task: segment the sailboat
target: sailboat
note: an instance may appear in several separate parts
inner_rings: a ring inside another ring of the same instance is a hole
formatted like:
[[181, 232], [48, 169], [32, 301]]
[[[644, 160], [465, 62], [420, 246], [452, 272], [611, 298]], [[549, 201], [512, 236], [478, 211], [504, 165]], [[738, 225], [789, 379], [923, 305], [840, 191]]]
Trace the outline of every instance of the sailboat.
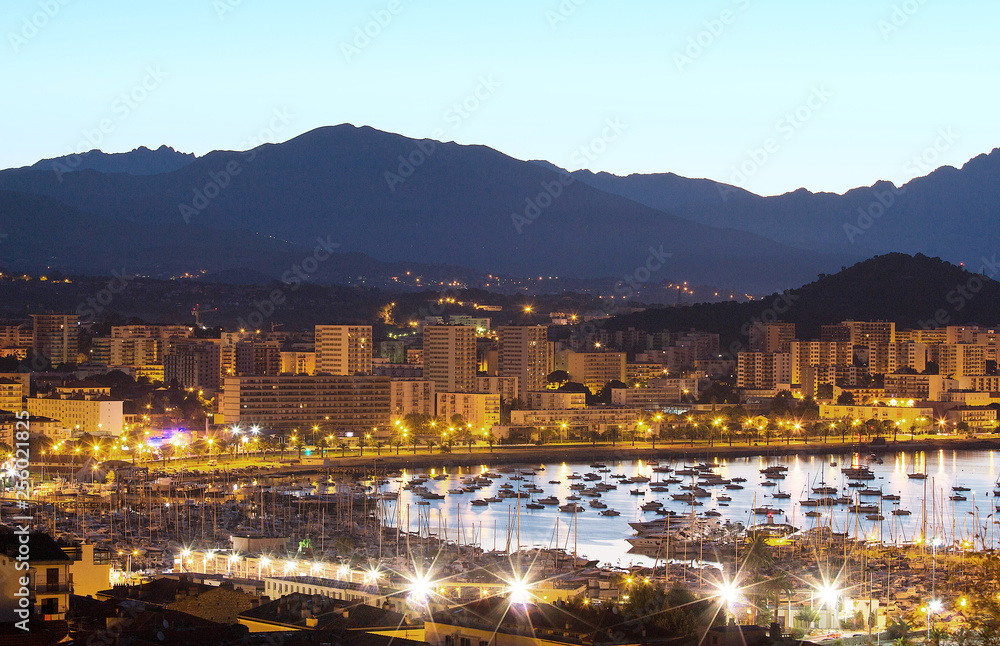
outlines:
[[921, 472], [915, 472], [916, 466], [916, 454], [914, 457], [914, 472], [908, 473], [907, 476], [909, 479], [920, 480], [924, 480], [928, 477], [927, 473]]

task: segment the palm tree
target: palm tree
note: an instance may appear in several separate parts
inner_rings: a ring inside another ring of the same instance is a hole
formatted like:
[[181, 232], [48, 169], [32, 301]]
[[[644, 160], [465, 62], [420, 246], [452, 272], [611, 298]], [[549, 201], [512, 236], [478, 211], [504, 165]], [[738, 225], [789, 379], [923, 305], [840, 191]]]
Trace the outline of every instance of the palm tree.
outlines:
[[346, 451], [349, 447], [349, 444], [344, 440], [340, 440], [337, 445], [337, 449], [338, 447], [342, 452], [342, 457], [346, 457]]
[[[790, 595], [795, 591], [794, 583], [787, 573], [782, 571], [778, 573], [767, 581], [764, 586], [766, 590], [774, 596], [774, 609], [773, 620], [776, 621], [779, 613], [782, 593]], [[788, 628], [792, 627], [789, 624]]]

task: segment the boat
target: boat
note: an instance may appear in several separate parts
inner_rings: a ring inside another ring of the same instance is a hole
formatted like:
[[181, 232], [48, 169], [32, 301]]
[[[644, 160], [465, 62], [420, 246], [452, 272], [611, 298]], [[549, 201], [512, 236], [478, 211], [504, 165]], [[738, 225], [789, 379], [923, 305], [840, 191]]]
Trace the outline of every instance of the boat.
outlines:
[[613, 509], [605, 509], [598, 513], [603, 516], [619, 516], [620, 514], [621, 513]]
[[707, 510], [709, 511], [705, 511], [703, 515], [706, 517], [721, 517], [723, 513], [713, 510]]
[[895, 494], [883, 494], [882, 497], [883, 500], [894, 501], [898, 501], [900, 500], [900, 496]]
[[758, 515], [767, 515], [784, 514], [783, 510], [775, 508], [768, 507], [760, 507], [754, 508], [754, 513]]
[[601, 501], [594, 499], [596, 500], [590, 500], [589, 505], [591, 508], [602, 509], [606, 509], [607, 505]]
[[666, 486], [654, 485], [649, 486], [650, 491], [657, 492], [667, 492], [670, 488]]
[[452, 488], [454, 489], [450, 489], [446, 492], [449, 494], [461, 494], [466, 493], [465, 489], [463, 488]]
[[881, 489], [870, 488], [866, 488], [859, 491], [859, 495], [864, 496], [881, 496], [882, 494]]
[[[921, 480], [925, 480], [928, 476], [928, 474], [924, 472], [919, 472], [913, 471], [915, 472], [908, 473], [907, 476], [910, 479]], [[914, 456], [914, 471], [916, 468], [916, 456]]]
[[543, 505], [559, 505], [559, 499], [553, 496], [548, 497], [542, 498], [537, 500], [537, 502]]
[[901, 509], [897, 509], [892, 511], [892, 514], [898, 516], [908, 516], [912, 514], [909, 510]]
[[418, 505], [426, 506], [431, 504], [428, 501], [424, 500], [420, 500], [415, 503]]
[[876, 521], [880, 521], [884, 520], [884, 518], [881, 514], [875, 513], [871, 514], [866, 515], [866, 519]]
[[956, 492], [966, 492], [970, 491], [970, 488], [962, 486], [954, 486], [953, 485], [952, 490]]
[[776, 486], [776, 483], [772, 481], [768, 480], [767, 480], [763, 482], [762, 482], [760, 486], [765, 487], [772, 487]]
[[820, 517], [824, 514], [821, 512], [814, 510], [810, 510], [806, 512], [805, 511], [805, 516], [811, 518]]
[[963, 495], [957, 493], [950, 496], [949, 497], [950, 500], [955, 501], [966, 501], [967, 497]]
[[668, 536], [661, 534], [656, 535], [631, 537], [626, 539], [627, 542], [634, 547], [639, 548], [656, 549], [660, 548], [663, 544], [669, 540]]
[[725, 502], [727, 503], [732, 501], [732, 498], [726, 495], [721, 495], [716, 498], [717, 501], [721, 502]]
[[776, 491], [772, 495], [773, 498], [778, 499], [791, 499], [791, 494], [786, 492]]
[[566, 497], [567, 501], [577, 501], [581, 500], [581, 497], [577, 495], [573, 494]]
[[875, 505], [861, 504], [857, 504], [850, 507], [850, 511], [857, 513], [874, 514], [878, 512], [878, 507]]
[[572, 513], [579, 513], [584, 511], [584, 507], [575, 503], [570, 503], [563, 505], [559, 506], [559, 511], [563, 512]]
[[526, 504], [526, 508], [535, 510], [540, 509], [544, 509], [544, 505], [534, 502], [530, 502]]
[[639, 507], [644, 511], [653, 511], [659, 509], [664, 505], [658, 501], [649, 501], [645, 503]]
[[561, 484], [561, 481], [559, 480], [551, 480], [550, 479], [549, 484]]
[[831, 460], [830, 465], [832, 467], [837, 467], [838, 465], [837, 461], [835, 460]]
[[480, 499], [474, 499], [476, 500], [471, 500], [470, 503], [473, 506], [486, 506], [488, 505], [488, 501]]
[[835, 487], [827, 486], [821, 486], [812, 488], [812, 492], [816, 494], [835, 494], [839, 492]]
[[607, 465], [603, 463], [597, 462], [594, 463], [589, 466], [596, 469], [605, 468]]
[[488, 503], [496, 503], [501, 501], [500, 497], [492, 496], [490, 497], [484, 498], [483, 500]]
[[645, 494], [646, 493], [642, 490], [638, 489], [632, 489], [631, 491], [630, 489], [630, 494], [636, 496], [644, 496]]
[[725, 485], [724, 489], [735, 490], [741, 490], [745, 488], [741, 485], [737, 484], [731, 484]]

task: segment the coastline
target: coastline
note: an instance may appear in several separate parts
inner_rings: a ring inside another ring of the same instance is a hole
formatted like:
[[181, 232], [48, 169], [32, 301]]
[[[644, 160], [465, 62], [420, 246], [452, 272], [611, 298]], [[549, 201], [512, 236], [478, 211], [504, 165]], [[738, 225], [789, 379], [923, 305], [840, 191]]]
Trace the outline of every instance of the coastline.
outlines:
[[881, 454], [903, 451], [954, 450], [988, 450], [1000, 448], [1000, 439], [923, 438], [894, 442], [888, 441], [883, 445], [840, 443], [809, 443], [729, 446], [725, 444], [711, 446], [658, 445], [654, 450], [650, 445], [641, 446], [600, 444], [596, 446], [586, 445], [499, 446], [492, 452], [478, 448], [470, 453], [457, 448], [451, 453], [408, 453], [402, 450], [398, 455], [384, 450], [381, 455], [373, 453], [365, 456], [334, 457], [323, 460], [311, 459], [301, 464], [282, 466], [276, 469], [267, 469], [264, 473], [354, 472], [360, 470], [369, 470], [376, 465], [380, 471], [384, 470], [462, 467], [486, 465], [510, 465], [552, 462], [606, 462], [620, 460], [657, 459], [680, 459], [701, 460], [715, 458], [739, 458], [760, 456], [813, 455], [845, 455], [857, 452]]

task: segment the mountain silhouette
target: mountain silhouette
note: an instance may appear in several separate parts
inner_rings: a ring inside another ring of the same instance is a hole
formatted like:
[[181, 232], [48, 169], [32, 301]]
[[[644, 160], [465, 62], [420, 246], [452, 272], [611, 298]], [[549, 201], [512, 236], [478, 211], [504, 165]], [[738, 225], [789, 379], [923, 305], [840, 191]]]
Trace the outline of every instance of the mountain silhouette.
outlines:
[[[88, 170], [59, 175], [50, 170], [31, 168], [0, 172], [0, 189], [49, 197], [77, 210], [65, 215], [74, 218], [80, 211], [107, 219], [151, 226], [201, 226], [217, 231], [250, 232], [309, 248], [317, 237], [334, 236], [343, 251], [361, 253], [378, 260], [445, 264], [516, 276], [602, 277], [711, 284], [757, 293], [800, 284], [822, 273], [862, 258], [863, 254], [798, 249], [748, 231], [708, 226], [566, 178], [555, 170], [512, 158], [487, 147], [411, 139], [365, 127], [342, 125], [315, 129], [282, 144], [267, 144], [248, 151], [214, 151], [170, 172], [148, 175], [112, 174]], [[160, 242], [183, 258], [197, 259], [166, 237]]]

